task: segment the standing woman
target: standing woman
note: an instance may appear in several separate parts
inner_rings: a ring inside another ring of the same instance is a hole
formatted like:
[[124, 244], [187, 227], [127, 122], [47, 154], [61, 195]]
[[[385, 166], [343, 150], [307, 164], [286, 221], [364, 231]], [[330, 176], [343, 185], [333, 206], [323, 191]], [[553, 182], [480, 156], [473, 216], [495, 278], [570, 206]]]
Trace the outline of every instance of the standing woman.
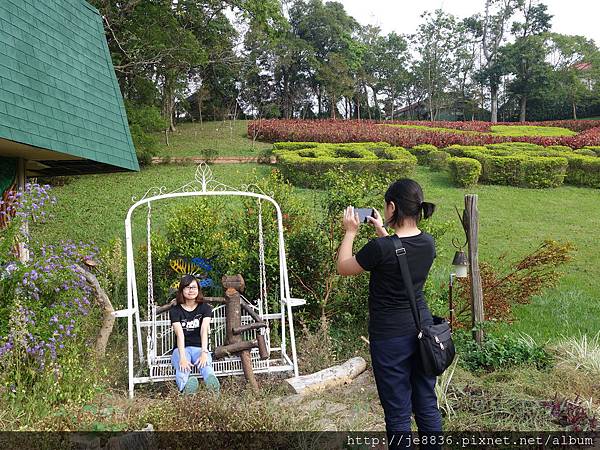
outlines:
[[179, 391], [188, 394], [196, 392], [198, 388], [198, 381], [196, 377], [190, 377], [190, 373], [194, 365], [198, 367], [205, 383], [209, 389], [217, 393], [220, 389], [220, 385], [212, 367], [212, 359], [208, 347], [208, 337], [210, 322], [212, 315], [212, 307], [207, 303], [203, 302], [203, 294], [196, 278], [192, 275], [184, 275], [180, 282], [176, 297], [177, 304], [170, 309], [170, 318], [176, 337], [176, 345], [173, 351], [171, 360], [176, 372], [176, 381]]
[[[366, 271], [370, 272], [368, 305], [369, 309], [369, 331], [372, 365], [380, 401], [384, 410], [389, 446], [407, 447], [407, 439], [411, 430], [411, 414], [414, 413], [420, 435], [428, 437], [428, 443], [441, 437], [442, 423], [435, 392], [436, 377], [425, 376], [420, 369], [417, 341], [418, 332], [410, 307], [409, 299], [396, 257], [394, 240], [400, 238], [405, 249], [414, 287], [417, 307], [420, 311], [422, 326], [431, 325], [433, 320], [424, 298], [423, 287], [436, 254], [433, 236], [418, 229], [419, 221], [432, 215], [436, 205], [423, 201], [423, 193], [419, 183], [409, 179], [401, 179], [390, 185], [385, 195], [384, 223], [394, 229], [394, 234], [389, 236], [378, 210], [368, 220], [374, 227], [378, 237], [370, 241], [353, 256], [352, 245], [359, 228], [359, 219], [352, 206], [345, 209], [343, 221], [345, 234], [339, 250], [337, 265], [338, 274], [346, 276], [356, 275]], [[420, 448], [442, 448], [437, 445], [427, 445]], [[399, 442], [401, 435], [404, 442]]]

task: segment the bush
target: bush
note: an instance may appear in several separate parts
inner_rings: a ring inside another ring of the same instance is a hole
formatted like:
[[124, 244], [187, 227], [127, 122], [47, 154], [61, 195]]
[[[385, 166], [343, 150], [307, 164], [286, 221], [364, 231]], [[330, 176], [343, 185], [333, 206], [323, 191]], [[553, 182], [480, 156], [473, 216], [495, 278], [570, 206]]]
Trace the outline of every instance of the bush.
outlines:
[[563, 184], [567, 172], [568, 162], [566, 158], [535, 158], [523, 158], [521, 164], [520, 185], [524, 187], [535, 188], [546, 188], [557, 187]]
[[131, 134], [138, 159], [139, 164], [142, 166], [150, 164], [151, 158], [157, 154], [157, 139], [151, 133], [164, 130], [166, 127], [166, 122], [161, 116], [159, 109], [155, 107], [143, 106], [137, 106], [127, 101], [125, 104]]
[[600, 146], [587, 146], [583, 149], [592, 150], [595, 154], [596, 156], [600, 156]]
[[566, 178], [566, 183], [581, 186], [596, 188], [600, 188], [600, 158], [596, 157], [575, 155], [568, 158], [569, 166]]
[[454, 183], [461, 187], [471, 187], [476, 185], [479, 179], [481, 172], [481, 163], [475, 159], [469, 158], [452, 157], [448, 159], [448, 163]]
[[420, 165], [426, 165], [428, 162], [428, 154], [439, 149], [435, 146], [430, 144], [422, 144], [412, 147], [409, 151], [417, 157], [417, 163]]
[[316, 148], [319, 144], [315, 142], [277, 142], [273, 144], [273, 150], [286, 150], [291, 151], [310, 148]]
[[94, 341], [97, 335], [101, 318], [99, 309], [94, 307], [95, 292], [77, 267], [83, 260], [90, 259], [99, 262], [97, 248], [90, 244], [67, 242], [51, 245], [29, 240], [30, 260], [21, 262], [13, 252], [15, 241], [24, 239], [18, 233], [24, 223], [31, 227], [47, 218], [45, 206], [56, 201], [49, 195], [50, 187], [28, 184], [23, 192], [18, 192], [10, 201], [8, 226], [0, 231], [0, 399], [15, 409], [13, 417], [35, 414], [42, 416], [56, 405], [83, 398], [90, 398], [97, 390], [97, 373], [94, 369]]
[[461, 145], [455, 144], [443, 149], [453, 157], [467, 157], [466, 152], [470, 150], [474, 151], [485, 152], [487, 147], [483, 146], [471, 146]]
[[398, 178], [410, 176], [416, 164], [416, 158], [404, 149], [378, 143], [354, 143], [350, 144], [321, 144], [304, 149], [296, 150], [275, 150], [274, 153], [277, 157], [278, 166], [286, 179], [298, 186], [324, 188], [326, 183], [322, 175], [331, 170], [343, 170], [354, 174], [361, 173], [373, 174], [382, 179], [389, 177]]
[[595, 157], [597, 156], [595, 152], [593, 150], [583, 148], [585, 149], [578, 149], [573, 151], [573, 153], [574, 153], [581, 156], [588, 156]]
[[431, 169], [435, 171], [440, 171], [445, 170], [448, 166], [448, 159], [451, 155], [444, 151], [431, 151], [428, 156], [428, 164]]
[[461, 146], [452, 146], [446, 149], [456, 155], [478, 160], [481, 164], [482, 170], [480, 180], [485, 183], [533, 188], [545, 188], [561, 186], [565, 179], [569, 166], [569, 162], [573, 155], [555, 150], [551, 151], [526, 143], [515, 143], [511, 145], [503, 144], [485, 147]]
[[[504, 143], [489, 144], [485, 146], [485, 147], [491, 150], [507, 150], [511, 152], [525, 152], [539, 150], [544, 150], [543, 146], [531, 143], [525, 142], [506, 142]], [[568, 147], [564, 147], [570, 151], [571, 149]], [[563, 146], [555, 146], [557, 147], [561, 147]]]
[[[512, 310], [513, 306], [519, 304], [528, 304], [534, 295], [538, 295], [545, 290], [556, 286], [562, 275], [559, 271], [559, 266], [566, 264], [573, 259], [574, 246], [569, 242], [563, 243], [549, 240], [543, 242], [536, 250], [516, 261], [509, 263], [507, 267], [500, 270], [485, 262], [481, 262], [480, 266], [481, 282], [484, 299], [486, 319], [492, 321], [502, 321], [509, 322], [513, 321]], [[455, 327], [470, 327], [471, 312], [470, 276], [457, 281], [455, 292]]]
[[497, 336], [490, 334], [486, 335], [484, 343], [480, 346], [470, 337], [470, 333], [455, 333], [457, 350], [460, 355], [459, 364], [473, 372], [486, 372], [523, 365], [530, 365], [540, 369], [549, 368], [553, 363], [553, 356], [542, 346], [537, 344], [531, 339], [525, 336], [521, 337], [516, 337], [508, 335], [502, 336]]

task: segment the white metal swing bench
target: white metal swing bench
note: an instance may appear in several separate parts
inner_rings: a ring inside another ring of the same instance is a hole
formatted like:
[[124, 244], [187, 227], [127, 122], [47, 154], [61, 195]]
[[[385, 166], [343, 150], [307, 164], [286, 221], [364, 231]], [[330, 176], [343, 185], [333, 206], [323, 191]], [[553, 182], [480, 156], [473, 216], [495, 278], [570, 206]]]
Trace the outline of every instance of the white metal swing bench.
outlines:
[[[156, 202], [173, 198], [221, 196], [255, 198], [258, 205], [259, 277], [259, 298], [248, 303], [268, 326], [262, 330], [252, 329], [241, 334], [244, 340], [255, 340], [257, 332], [263, 334], [269, 354], [267, 359], [260, 359], [258, 349], [251, 349], [251, 360], [254, 373], [265, 373], [291, 371], [297, 376], [298, 370], [292, 312], [292, 307], [305, 304], [305, 300], [291, 297], [288, 276], [283, 231], [282, 214], [279, 205], [255, 186], [245, 186], [240, 190], [236, 190], [214, 180], [210, 168], [204, 163], [197, 166], [194, 181], [168, 193], [165, 187], [150, 188], [143, 197], [132, 205], [127, 214], [125, 222], [127, 274], [127, 309], [113, 312], [116, 317], [127, 317], [128, 327], [128, 360], [129, 398], [133, 397], [135, 384], [169, 380], [174, 380], [175, 373], [170, 361], [174, 342], [172, 328], [167, 312], [160, 312], [154, 298], [151, 237], [152, 221], [152, 205]], [[262, 202], [273, 204], [277, 216], [279, 275], [279, 300], [274, 311], [268, 311], [265, 260], [265, 245], [263, 233]], [[132, 215], [135, 210], [146, 205], [146, 231], [148, 283], [146, 318], [141, 318], [136, 278], [132, 230]], [[225, 343], [225, 305], [219, 305], [213, 309], [211, 324], [210, 346], [211, 350]], [[213, 362], [213, 367], [217, 376], [243, 374], [240, 356], [230, 356]], [[242, 325], [253, 322], [251, 316], [246, 313], [241, 316]], [[137, 340], [138, 363], [135, 360], [134, 329]], [[280, 323], [279, 327], [271, 327], [274, 322]], [[271, 342], [278, 342], [277, 347], [271, 346]], [[288, 356], [288, 339], [291, 352]], [[144, 337], [146, 342], [145, 350], [143, 345]], [[197, 367], [192, 373], [197, 374]]]

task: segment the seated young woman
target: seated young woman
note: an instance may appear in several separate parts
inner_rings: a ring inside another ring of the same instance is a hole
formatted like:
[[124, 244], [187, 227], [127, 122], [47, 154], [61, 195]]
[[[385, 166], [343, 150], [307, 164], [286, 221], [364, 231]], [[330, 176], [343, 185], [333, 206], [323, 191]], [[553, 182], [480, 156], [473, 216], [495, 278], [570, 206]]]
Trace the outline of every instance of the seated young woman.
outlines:
[[218, 394], [220, 390], [220, 384], [212, 367], [212, 358], [208, 348], [208, 337], [212, 312], [211, 306], [203, 301], [203, 294], [197, 279], [192, 275], [184, 275], [180, 281], [176, 297], [176, 304], [169, 310], [170, 318], [176, 337], [176, 344], [173, 350], [171, 361], [176, 371], [176, 383], [180, 392], [187, 394], [195, 393], [198, 389], [198, 379], [190, 375], [193, 366], [197, 366], [208, 389]]

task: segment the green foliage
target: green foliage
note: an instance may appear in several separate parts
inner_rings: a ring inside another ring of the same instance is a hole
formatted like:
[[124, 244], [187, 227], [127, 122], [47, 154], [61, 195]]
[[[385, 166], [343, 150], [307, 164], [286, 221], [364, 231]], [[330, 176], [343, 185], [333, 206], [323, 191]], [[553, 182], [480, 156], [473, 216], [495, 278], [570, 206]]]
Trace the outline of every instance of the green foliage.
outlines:
[[130, 130], [140, 165], [148, 165], [152, 157], [157, 154], [157, 138], [151, 133], [166, 129], [166, 123], [160, 114], [159, 108], [144, 106], [138, 106], [126, 101], [126, 107]]
[[477, 160], [481, 163], [482, 169], [480, 180], [485, 183], [533, 188], [543, 188], [556, 187], [562, 185], [568, 170], [571, 155], [557, 151], [540, 150], [531, 144], [519, 143], [503, 144], [490, 145], [491, 148], [462, 146], [455, 145], [447, 148], [449, 152]]
[[452, 179], [455, 184], [461, 187], [471, 187], [476, 185], [481, 174], [482, 167], [480, 162], [472, 158], [452, 157], [447, 160], [449, 165]]
[[439, 149], [435, 146], [430, 144], [421, 144], [408, 149], [412, 154], [416, 156], [418, 165], [427, 165], [428, 161], [428, 154]]
[[304, 149], [315, 148], [321, 145], [317, 142], [276, 142], [272, 145], [274, 150], [283, 150], [292, 151]]
[[428, 154], [428, 164], [431, 169], [435, 171], [440, 171], [445, 170], [448, 166], [448, 160], [451, 156], [450, 154], [444, 151], [433, 151]]
[[600, 146], [587, 146], [583, 148], [586, 149], [591, 150], [597, 155], [595, 156], [600, 156]]
[[390, 177], [399, 178], [409, 176], [412, 172], [416, 164], [416, 158], [405, 150], [399, 147], [392, 147], [384, 143], [319, 144], [315, 147], [311, 142], [306, 149], [286, 150], [276, 149], [273, 153], [277, 156], [278, 166], [286, 179], [299, 186], [310, 187], [324, 187], [323, 173], [332, 170], [342, 170], [354, 176], [360, 173], [374, 174], [383, 179]]
[[544, 369], [552, 366], [554, 360], [550, 353], [542, 346], [525, 337], [517, 337], [510, 335], [498, 336], [491, 334], [486, 334], [484, 342], [480, 347], [471, 337], [469, 332], [454, 332], [454, 339], [457, 351], [460, 356], [459, 364], [473, 372], [488, 372], [500, 369], [518, 366], [534, 366], [539, 369]]
[[573, 156], [568, 159], [569, 163], [569, 167], [565, 181], [567, 183], [587, 187], [600, 188], [600, 158], [588, 156]]
[[578, 155], [585, 156], [597, 157], [596, 152], [591, 149], [585, 148], [581, 148], [583, 149], [579, 149], [573, 150], [573, 154], [574, 153]]

